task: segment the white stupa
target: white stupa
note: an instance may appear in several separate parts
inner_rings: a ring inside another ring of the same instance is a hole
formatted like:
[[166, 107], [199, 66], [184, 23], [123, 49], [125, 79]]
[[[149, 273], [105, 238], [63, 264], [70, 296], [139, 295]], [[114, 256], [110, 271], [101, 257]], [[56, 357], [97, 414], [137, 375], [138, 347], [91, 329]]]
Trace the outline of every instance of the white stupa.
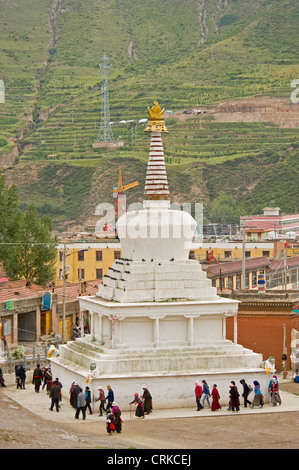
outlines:
[[[92, 388], [96, 390], [98, 384], [110, 384], [117, 394], [117, 403], [125, 409], [136, 390], [140, 393], [143, 382], [149, 387], [153, 396], [156, 408], [163, 407], [189, 406], [194, 403], [194, 380], [206, 379], [211, 385], [216, 382], [221, 395], [227, 397], [230, 380], [238, 381], [243, 378], [251, 382], [257, 378], [266, 393], [268, 380], [264, 369], [260, 368], [262, 356], [226, 339], [226, 317], [237, 315], [238, 301], [220, 297], [198, 262], [188, 258], [197, 222], [186, 212], [170, 209], [169, 192], [161, 134], [167, 132], [163, 118], [164, 110], [156, 103], [148, 110], [150, 117], [145, 131], [151, 132], [151, 144], [145, 184], [146, 199], [141, 210], [127, 213], [121, 216], [117, 224], [123, 259], [115, 260], [94, 297], [80, 297], [80, 309], [89, 311], [91, 315], [91, 334], [61, 346], [59, 356], [52, 359], [52, 372], [68, 384], [77, 376], [77, 380], [91, 376]], [[90, 364], [94, 365], [94, 373], [90, 374]]]

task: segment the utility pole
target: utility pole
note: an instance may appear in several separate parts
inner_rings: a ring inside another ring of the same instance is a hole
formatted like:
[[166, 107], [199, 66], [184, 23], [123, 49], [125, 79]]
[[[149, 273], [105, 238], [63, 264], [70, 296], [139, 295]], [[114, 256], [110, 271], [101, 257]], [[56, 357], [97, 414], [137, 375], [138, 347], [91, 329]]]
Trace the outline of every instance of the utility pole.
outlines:
[[283, 327], [283, 353], [282, 357], [284, 369], [283, 374], [283, 379], [286, 379], [287, 377], [286, 371], [287, 357], [286, 339], [286, 325], [284, 322]]
[[245, 251], [246, 247], [245, 242], [245, 224], [242, 228], [242, 286], [241, 284], [242, 290], [245, 290], [245, 278], [246, 274], [245, 263]]
[[[63, 246], [63, 266], [62, 270], [63, 288], [63, 302], [62, 323], [62, 342], [65, 343], [65, 331], [66, 309], [66, 287], [67, 271], [71, 268], [68, 266], [66, 266], [66, 257], [71, 255], [75, 253], [73, 252], [72, 252], [67, 255], [66, 252], [66, 244], [64, 241]], [[81, 296], [81, 266], [79, 269], [79, 290]], [[79, 250], [79, 252], [89, 251], [87, 250], [89, 249], [81, 249], [83, 250]]]
[[65, 320], [66, 314], [65, 310], [66, 304], [65, 300], [66, 282], [66, 244], [64, 241], [63, 248], [63, 268], [62, 272], [63, 280], [63, 304], [62, 323], [62, 339], [63, 345], [65, 342]]

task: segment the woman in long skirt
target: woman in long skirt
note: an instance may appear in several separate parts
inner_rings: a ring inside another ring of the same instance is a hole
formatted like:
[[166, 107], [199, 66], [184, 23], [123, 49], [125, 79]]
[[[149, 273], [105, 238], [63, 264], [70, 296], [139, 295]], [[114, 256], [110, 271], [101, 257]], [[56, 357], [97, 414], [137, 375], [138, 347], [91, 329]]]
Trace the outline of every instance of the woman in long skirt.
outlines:
[[212, 397], [211, 411], [215, 411], [222, 408], [219, 402], [220, 398], [220, 397], [219, 393], [217, 389], [217, 385], [215, 383], [213, 386], [211, 395]]
[[264, 404], [263, 397], [261, 390], [260, 385], [258, 381], [255, 381], [253, 382], [254, 386], [254, 397], [251, 406], [252, 409], [255, 406], [260, 406], [258, 407], [262, 408]]
[[122, 422], [121, 415], [121, 411], [116, 402], [113, 402], [112, 404], [112, 408], [111, 412], [114, 417], [115, 429], [117, 433], [121, 433], [122, 429]]
[[136, 394], [135, 392], [134, 396], [134, 400], [128, 404], [134, 404], [136, 407], [135, 416], [142, 418], [144, 418], [144, 407], [143, 402], [140, 398], [137, 392]]
[[145, 385], [141, 388], [143, 389], [143, 394], [141, 398], [143, 399], [144, 410], [145, 414], [148, 414], [152, 412], [153, 405], [152, 404], [152, 397], [147, 387]]
[[239, 393], [234, 381], [231, 381], [230, 390], [229, 392], [230, 396], [230, 402], [231, 410], [234, 411], [238, 411], [240, 410], [240, 406]]

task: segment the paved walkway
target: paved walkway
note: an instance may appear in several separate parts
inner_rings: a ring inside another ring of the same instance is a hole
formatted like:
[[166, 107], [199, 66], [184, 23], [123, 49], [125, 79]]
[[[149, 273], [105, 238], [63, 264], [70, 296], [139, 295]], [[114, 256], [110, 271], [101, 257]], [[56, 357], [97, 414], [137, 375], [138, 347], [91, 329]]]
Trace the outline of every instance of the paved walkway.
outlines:
[[[35, 393], [33, 384], [26, 384], [26, 390], [15, 389], [15, 385], [11, 385], [6, 388], [2, 389], [7, 398], [7, 402], [8, 406], [16, 406], [10, 401], [13, 400], [18, 404], [44, 419], [58, 423], [74, 423], [75, 410], [71, 407], [67, 398], [63, 397], [61, 404], [61, 408], [59, 413], [49, 410], [51, 402], [45, 390], [41, 390], [40, 393]], [[299, 396], [284, 391], [280, 391], [280, 395], [283, 403], [274, 407], [272, 404], [266, 404], [261, 408], [244, 408], [243, 404], [243, 399], [241, 399], [241, 406], [239, 412], [232, 412], [227, 410], [227, 406], [223, 406], [221, 410], [213, 412], [206, 408], [198, 412], [196, 411], [196, 407], [192, 408], [168, 409], [155, 410], [149, 415], [144, 416], [146, 420], [170, 418], [207, 417], [215, 416], [240, 415], [253, 414], [290, 412], [299, 411]], [[95, 402], [94, 407], [95, 412], [92, 416], [87, 413], [85, 423], [98, 422], [104, 421], [105, 417], [98, 417], [98, 404]], [[132, 405], [132, 411], [126, 411], [122, 413], [123, 420], [140, 419], [134, 416], [134, 410]], [[82, 413], [79, 420], [82, 422]]]

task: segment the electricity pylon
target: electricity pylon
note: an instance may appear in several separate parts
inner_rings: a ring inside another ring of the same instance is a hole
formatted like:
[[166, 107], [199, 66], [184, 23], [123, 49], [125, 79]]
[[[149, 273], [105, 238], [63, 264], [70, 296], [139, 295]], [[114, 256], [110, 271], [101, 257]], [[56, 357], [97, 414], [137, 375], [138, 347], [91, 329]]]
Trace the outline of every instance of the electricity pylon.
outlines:
[[110, 123], [109, 99], [108, 90], [108, 69], [111, 67], [108, 64], [108, 58], [105, 54], [99, 66], [102, 70], [103, 77], [101, 87], [101, 120], [100, 124], [97, 138], [97, 142], [113, 142], [113, 135]]

